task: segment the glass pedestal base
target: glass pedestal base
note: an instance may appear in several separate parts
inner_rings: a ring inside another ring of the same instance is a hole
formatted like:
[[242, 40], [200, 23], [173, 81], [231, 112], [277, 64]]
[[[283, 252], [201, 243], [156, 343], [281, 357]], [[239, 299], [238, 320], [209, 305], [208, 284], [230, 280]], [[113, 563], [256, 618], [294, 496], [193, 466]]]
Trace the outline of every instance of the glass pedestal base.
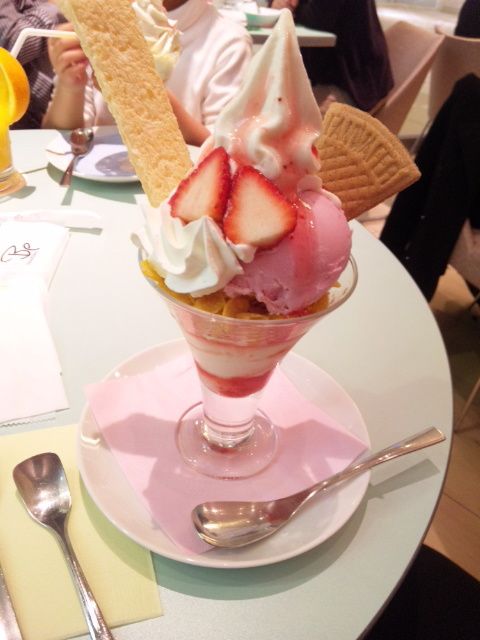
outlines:
[[259, 411], [256, 412], [248, 430], [242, 438], [231, 437], [220, 442], [205, 417], [202, 403], [198, 403], [186, 411], [180, 419], [177, 428], [176, 439], [178, 448], [186, 463], [191, 466], [201, 474], [221, 479], [241, 479], [257, 474], [268, 466], [272, 461], [275, 455], [277, 447], [277, 436], [275, 428], [266, 415]]
[[23, 188], [27, 184], [24, 178], [19, 172], [14, 171], [5, 177], [0, 177], [0, 197], [6, 196], [16, 192]]

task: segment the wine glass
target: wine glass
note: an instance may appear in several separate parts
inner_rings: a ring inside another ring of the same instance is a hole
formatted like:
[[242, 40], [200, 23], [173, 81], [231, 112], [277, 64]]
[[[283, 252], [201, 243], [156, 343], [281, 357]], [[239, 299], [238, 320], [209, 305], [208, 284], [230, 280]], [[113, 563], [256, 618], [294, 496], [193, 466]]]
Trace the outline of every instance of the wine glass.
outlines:
[[340, 306], [353, 293], [358, 277], [355, 260], [351, 256], [335, 287], [330, 288], [325, 308], [315, 313], [279, 319], [248, 319], [227, 317], [195, 308], [179, 300], [149, 279], [166, 302], [170, 312], [177, 321], [190, 348], [200, 380], [203, 401], [193, 405], [179, 417], [176, 434], [177, 446], [185, 462], [204, 475], [225, 479], [238, 479], [251, 476], [265, 469], [274, 458], [277, 446], [277, 432], [269, 417], [258, 408], [258, 401], [276, 366], [297, 342], [319, 319]]

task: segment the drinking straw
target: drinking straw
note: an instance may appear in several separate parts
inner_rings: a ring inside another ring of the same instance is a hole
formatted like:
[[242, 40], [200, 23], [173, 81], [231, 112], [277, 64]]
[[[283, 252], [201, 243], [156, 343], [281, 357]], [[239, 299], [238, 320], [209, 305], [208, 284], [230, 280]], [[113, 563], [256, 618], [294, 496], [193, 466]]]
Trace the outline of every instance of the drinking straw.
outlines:
[[27, 38], [32, 37], [40, 37], [77, 38], [76, 32], [70, 31], [40, 29], [28, 27], [22, 30], [19, 34], [10, 52], [13, 57], [17, 59], [18, 54]]

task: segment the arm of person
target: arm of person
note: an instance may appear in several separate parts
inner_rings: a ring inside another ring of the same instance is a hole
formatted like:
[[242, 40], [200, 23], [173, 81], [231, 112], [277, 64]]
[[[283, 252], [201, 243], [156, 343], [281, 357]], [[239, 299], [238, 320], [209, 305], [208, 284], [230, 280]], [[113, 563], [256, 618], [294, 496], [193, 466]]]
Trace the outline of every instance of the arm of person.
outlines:
[[178, 124], [186, 143], [196, 146], [201, 146], [206, 139], [210, 134], [209, 130], [204, 125], [189, 114], [172, 92], [167, 90], [171, 105], [174, 113], [177, 119]]
[[[11, 49], [20, 33], [23, 29], [29, 27], [47, 29], [53, 29], [63, 18], [59, 10], [54, 2], [48, 2], [40, 3], [33, 7], [22, 11], [18, 11], [15, 4], [12, 0], [0, 0], [0, 45], [8, 50]], [[18, 58], [23, 66], [45, 53], [45, 39], [41, 38], [28, 38], [19, 53]]]
[[[84, 126], [84, 115], [85, 89], [87, 82], [87, 71], [88, 61], [77, 40], [69, 38], [50, 38], [48, 45], [49, 57], [56, 75], [53, 94], [42, 122], [42, 128], [71, 129]], [[73, 30], [73, 26], [67, 23], [60, 27], [65, 30]]]

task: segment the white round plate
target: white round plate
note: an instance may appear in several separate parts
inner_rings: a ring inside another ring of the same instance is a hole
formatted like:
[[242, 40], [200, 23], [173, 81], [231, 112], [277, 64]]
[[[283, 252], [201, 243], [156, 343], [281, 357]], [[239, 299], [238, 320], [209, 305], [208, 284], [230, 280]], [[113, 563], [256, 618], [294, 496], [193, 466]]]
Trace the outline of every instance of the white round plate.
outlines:
[[[102, 437], [90, 410], [87, 405], [80, 420], [78, 435], [78, 459], [81, 476], [90, 495], [99, 508], [112, 523], [136, 542], [156, 553], [174, 560], [194, 565], [216, 568], [244, 568], [271, 564], [294, 557], [315, 547], [337, 532], [355, 512], [365, 494], [370, 476], [369, 472], [312, 501], [287, 525], [276, 534], [258, 543], [236, 550], [214, 549], [202, 554], [188, 553], [178, 547], [155, 523], [124, 475]], [[327, 413], [370, 447], [368, 432], [358, 409], [350, 397], [332, 378], [313, 363], [291, 352], [286, 357], [281, 366], [283, 371], [311, 402], [316, 403]], [[111, 379], [146, 372], [185, 353], [188, 348], [184, 340], [176, 340], [149, 349], [128, 359], [113, 370], [105, 379]]]
[[[73, 172], [74, 177], [100, 182], [117, 183], [131, 183], [139, 181], [128, 159], [127, 150], [121, 139], [120, 135], [116, 126], [100, 126], [95, 128], [95, 143], [90, 152], [85, 156], [78, 159]], [[58, 132], [46, 148], [48, 162], [61, 171], [65, 171], [72, 157], [69, 143], [69, 132]], [[199, 148], [187, 145], [193, 161], [198, 155]]]

